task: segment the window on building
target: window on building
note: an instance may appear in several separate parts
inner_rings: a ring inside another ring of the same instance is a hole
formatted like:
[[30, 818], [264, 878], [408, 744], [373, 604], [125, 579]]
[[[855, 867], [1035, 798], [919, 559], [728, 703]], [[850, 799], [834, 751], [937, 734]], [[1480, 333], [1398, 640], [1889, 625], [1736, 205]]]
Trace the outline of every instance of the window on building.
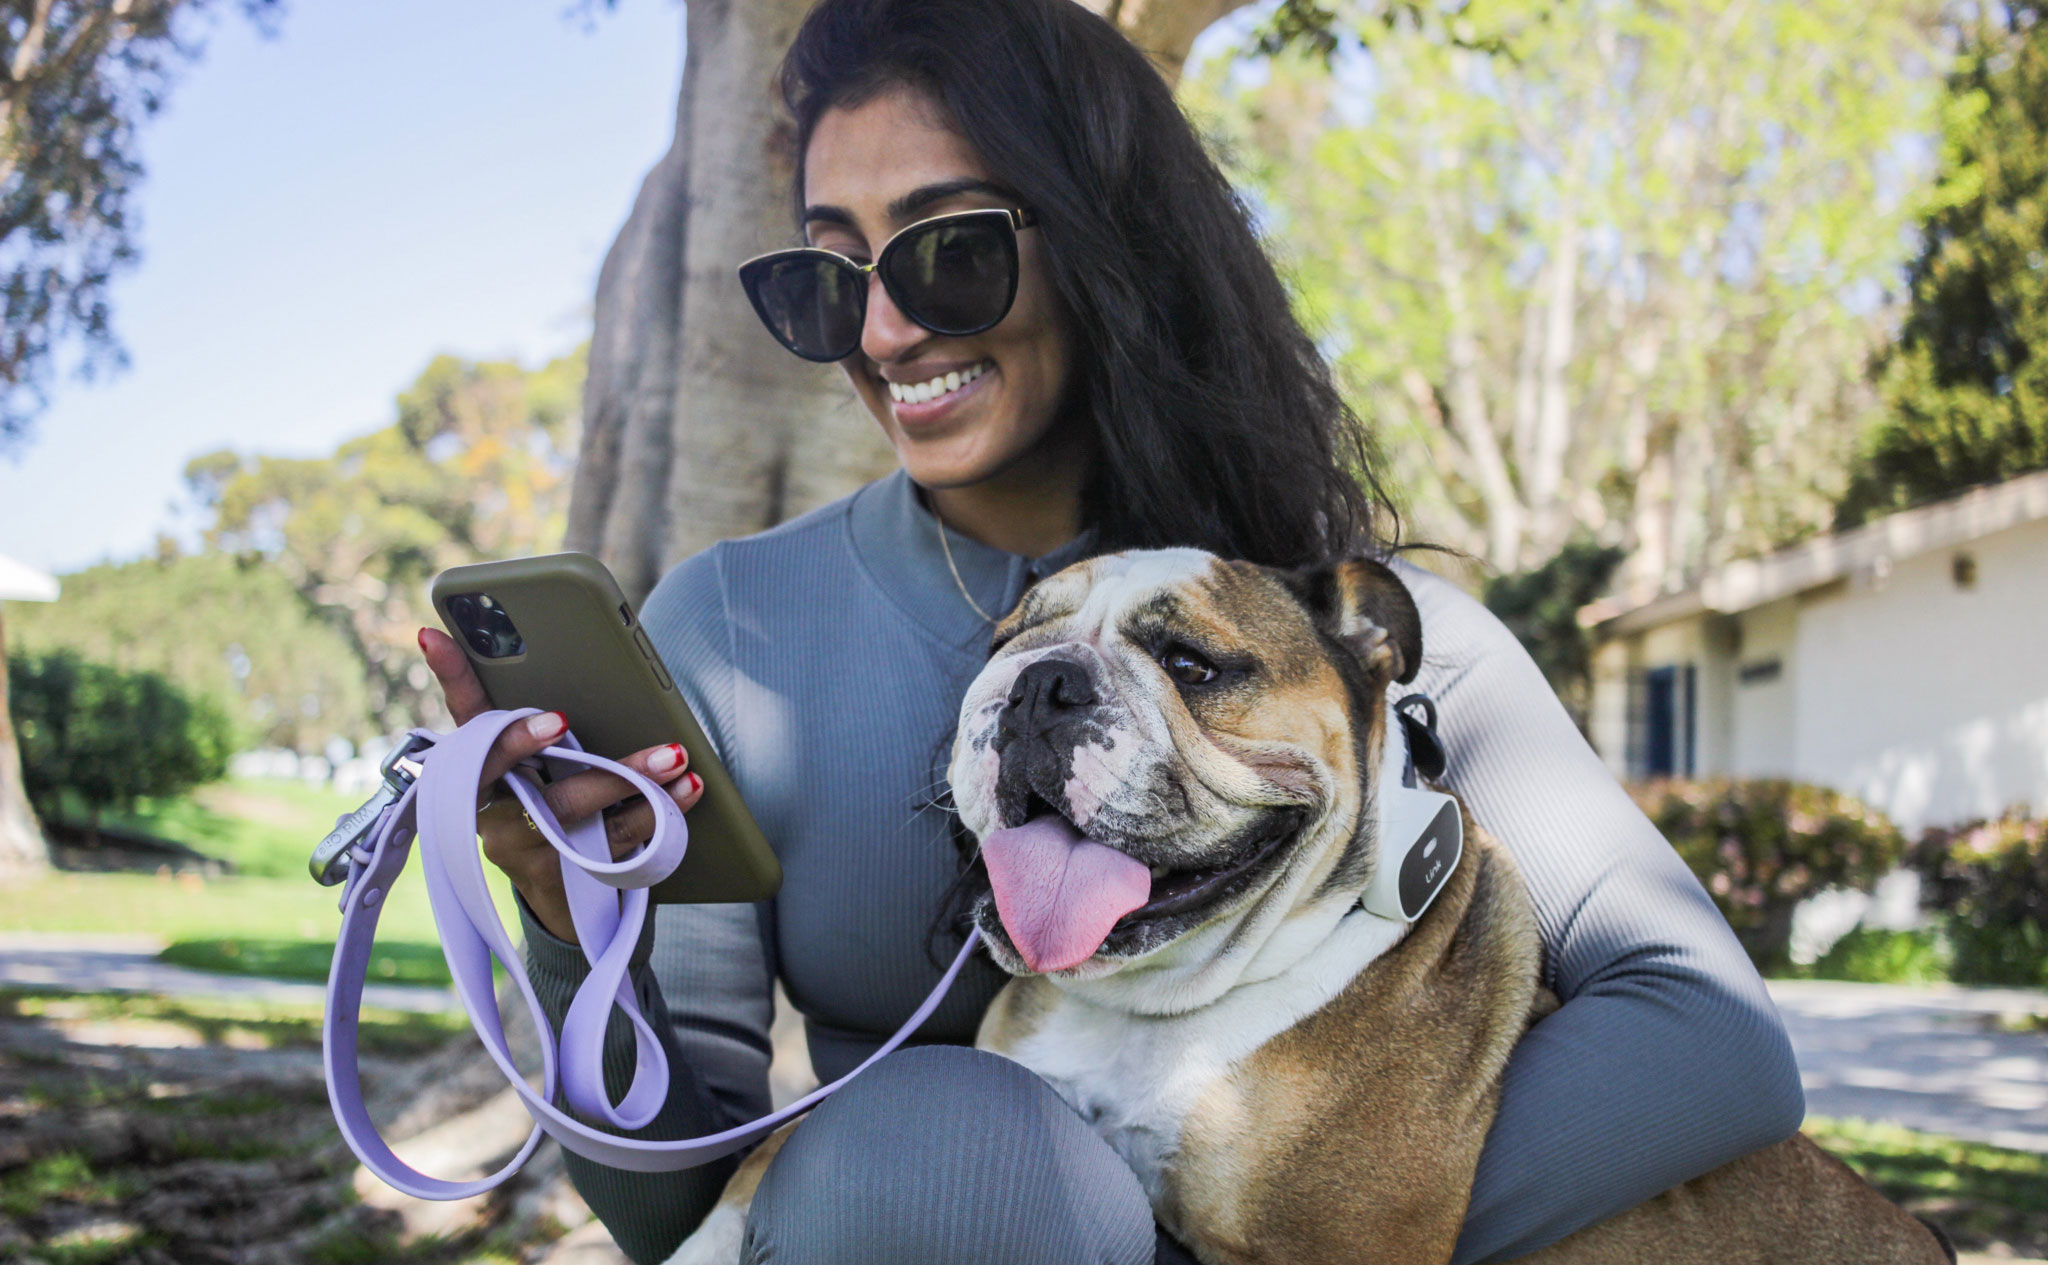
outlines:
[[1626, 763], [1632, 779], [1675, 776], [1692, 777], [1696, 771], [1697, 670], [1691, 663], [1639, 669], [1630, 674], [1628, 696], [1628, 725]]

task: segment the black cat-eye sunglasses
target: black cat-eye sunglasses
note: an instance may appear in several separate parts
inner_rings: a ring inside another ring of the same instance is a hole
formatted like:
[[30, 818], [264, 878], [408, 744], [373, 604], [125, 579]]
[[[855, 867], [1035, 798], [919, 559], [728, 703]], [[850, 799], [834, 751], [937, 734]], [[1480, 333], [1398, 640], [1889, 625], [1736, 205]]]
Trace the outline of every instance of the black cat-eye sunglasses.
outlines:
[[808, 360], [827, 362], [843, 359], [858, 349], [865, 317], [870, 272], [879, 276], [887, 293], [907, 318], [939, 335], [962, 336], [983, 332], [1001, 322], [1014, 302], [1018, 281], [1017, 232], [1035, 225], [1037, 216], [1029, 209], [986, 208], [940, 215], [907, 226], [888, 240], [870, 265], [815, 246], [780, 250], [749, 259], [739, 267], [739, 278], [760, 318], [783, 347]]

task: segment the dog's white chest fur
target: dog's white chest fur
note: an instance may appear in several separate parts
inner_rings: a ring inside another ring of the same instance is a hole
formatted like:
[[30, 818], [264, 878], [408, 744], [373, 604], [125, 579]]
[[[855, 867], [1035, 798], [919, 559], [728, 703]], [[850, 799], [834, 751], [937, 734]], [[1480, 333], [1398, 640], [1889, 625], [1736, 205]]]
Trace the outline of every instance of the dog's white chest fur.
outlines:
[[1321, 943], [1277, 976], [1234, 987], [1213, 1003], [1173, 1017], [1137, 1015], [1094, 1005], [1055, 989], [1056, 1001], [1028, 1036], [1000, 1052], [1028, 1067], [1052, 1085], [1127, 1162], [1157, 1206], [1187, 1118], [1232, 1069], [1269, 1040], [1327, 1004], [1406, 932], [1406, 926], [1359, 911], [1345, 918]]

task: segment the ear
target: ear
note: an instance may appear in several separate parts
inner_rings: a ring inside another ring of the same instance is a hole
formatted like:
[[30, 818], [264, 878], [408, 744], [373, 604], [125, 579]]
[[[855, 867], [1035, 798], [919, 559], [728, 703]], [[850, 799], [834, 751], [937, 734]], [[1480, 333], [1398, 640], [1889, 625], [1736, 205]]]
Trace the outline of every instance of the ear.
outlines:
[[1356, 558], [1326, 568], [1288, 573], [1287, 582], [1321, 630], [1354, 652], [1372, 673], [1385, 672], [1398, 684], [1412, 681], [1420, 666], [1422, 650], [1421, 622], [1418, 610], [1405, 584], [1386, 566], [1372, 559]]

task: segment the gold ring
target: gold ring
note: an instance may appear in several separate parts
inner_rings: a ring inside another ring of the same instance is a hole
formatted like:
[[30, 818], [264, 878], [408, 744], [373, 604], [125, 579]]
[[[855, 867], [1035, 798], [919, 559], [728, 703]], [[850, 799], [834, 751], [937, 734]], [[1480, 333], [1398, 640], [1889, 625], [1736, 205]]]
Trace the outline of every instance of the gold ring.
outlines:
[[501, 823], [509, 829], [516, 820], [519, 826], [539, 838], [546, 839], [521, 802], [516, 796], [507, 795], [495, 797], [478, 809], [478, 823], [480, 829], [488, 823]]

